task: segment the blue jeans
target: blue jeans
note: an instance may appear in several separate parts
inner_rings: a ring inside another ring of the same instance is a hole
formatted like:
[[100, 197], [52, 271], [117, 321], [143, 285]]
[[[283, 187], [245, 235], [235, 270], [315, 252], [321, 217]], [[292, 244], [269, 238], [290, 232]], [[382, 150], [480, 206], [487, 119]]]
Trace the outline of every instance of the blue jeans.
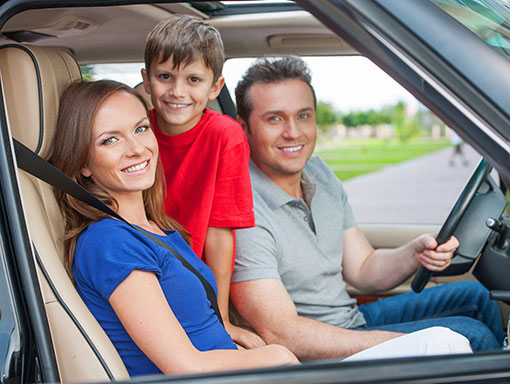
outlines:
[[359, 308], [367, 321], [367, 325], [361, 329], [376, 329], [407, 333], [434, 326], [444, 326], [463, 335], [468, 338], [474, 351], [479, 351], [501, 349], [504, 337], [503, 329], [500, 312], [496, 302], [490, 299], [488, 291], [480, 284], [475, 282], [458, 282], [439, 286], [426, 289], [419, 294], [413, 292], [382, 299], [375, 302], [362, 305]]

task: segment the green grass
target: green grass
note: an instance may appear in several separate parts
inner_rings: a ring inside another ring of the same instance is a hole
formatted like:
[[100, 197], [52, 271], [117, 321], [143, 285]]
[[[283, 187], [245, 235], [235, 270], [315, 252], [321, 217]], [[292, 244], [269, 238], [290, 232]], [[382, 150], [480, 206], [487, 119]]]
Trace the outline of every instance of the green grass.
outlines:
[[396, 139], [387, 140], [379, 139], [343, 139], [337, 143], [324, 143], [318, 147], [315, 153], [323, 158], [330, 168], [337, 176], [342, 181], [364, 174], [373, 172], [389, 165], [395, 164], [430, 153], [449, 146], [449, 142], [445, 139], [436, 140], [428, 139], [413, 139], [406, 142], [402, 142]]

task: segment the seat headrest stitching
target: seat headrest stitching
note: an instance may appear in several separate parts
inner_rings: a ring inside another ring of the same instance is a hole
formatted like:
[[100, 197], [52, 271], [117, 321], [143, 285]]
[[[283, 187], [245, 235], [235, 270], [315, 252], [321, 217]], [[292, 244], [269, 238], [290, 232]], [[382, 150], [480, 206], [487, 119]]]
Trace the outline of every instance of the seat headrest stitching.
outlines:
[[1, 49], [8, 48], [12, 48], [19, 49], [25, 52], [29, 56], [33, 63], [36, 74], [38, 90], [39, 102], [39, 135], [37, 147], [34, 151], [35, 153], [39, 154], [42, 146], [43, 124], [43, 112], [42, 107], [43, 103], [43, 99], [41, 83], [41, 75], [39, 65], [34, 53], [28, 48], [24, 46], [16, 44], [8, 44], [1, 47]]

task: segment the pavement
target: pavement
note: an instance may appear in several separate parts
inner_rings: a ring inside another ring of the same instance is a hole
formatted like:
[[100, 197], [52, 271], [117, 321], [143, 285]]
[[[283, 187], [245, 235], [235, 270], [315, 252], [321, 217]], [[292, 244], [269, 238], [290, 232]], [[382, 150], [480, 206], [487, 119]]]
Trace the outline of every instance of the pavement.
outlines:
[[450, 158], [453, 152], [453, 147], [448, 148], [417, 158], [394, 165], [388, 166], [378, 171], [351, 179], [344, 182], [355, 217], [358, 223], [387, 223], [440, 224], [444, 221], [479, 161], [481, 156], [468, 145], [464, 143], [463, 148], [468, 164], [463, 166], [461, 159], [457, 157], [453, 165], [450, 164]]

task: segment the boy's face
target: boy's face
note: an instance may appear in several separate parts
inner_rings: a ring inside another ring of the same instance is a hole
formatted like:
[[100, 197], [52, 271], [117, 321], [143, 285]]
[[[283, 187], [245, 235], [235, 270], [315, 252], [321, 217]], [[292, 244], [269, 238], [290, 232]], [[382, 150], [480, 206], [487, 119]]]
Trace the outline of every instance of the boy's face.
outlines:
[[157, 113], [158, 128], [164, 133], [174, 135], [182, 133], [191, 129], [200, 121], [204, 109], [208, 101], [217, 97], [224, 83], [223, 76], [213, 83], [213, 71], [205, 65], [202, 59], [196, 60], [187, 65], [182, 65], [174, 69], [172, 56], [163, 63], [154, 62], [150, 69], [150, 77], [143, 68], [142, 73], [144, 81], [144, 87], [147, 93], [151, 94], [152, 101]]

